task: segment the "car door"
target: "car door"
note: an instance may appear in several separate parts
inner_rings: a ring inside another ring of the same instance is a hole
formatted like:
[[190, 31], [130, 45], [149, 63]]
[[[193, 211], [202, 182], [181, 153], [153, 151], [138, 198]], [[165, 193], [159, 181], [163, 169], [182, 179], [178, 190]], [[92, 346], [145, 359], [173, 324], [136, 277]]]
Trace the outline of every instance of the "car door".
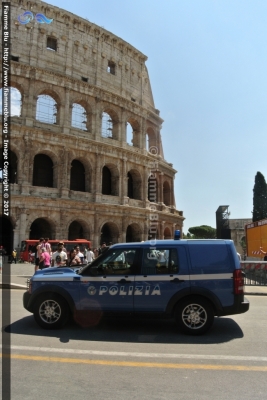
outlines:
[[[134, 301], [134, 310], [136, 313], [143, 312], [152, 312], [161, 313], [165, 311], [170, 300], [177, 292], [186, 289], [190, 290], [190, 282], [186, 252], [184, 247], [178, 246], [158, 245], [159, 246], [144, 248], [143, 250], [140, 274], [136, 276], [135, 280]], [[177, 248], [179, 247], [179, 254]]]
[[84, 273], [82, 273], [80, 288], [80, 310], [100, 310], [104, 312], [126, 312], [128, 313], [133, 311], [134, 276], [134, 260], [137, 252], [136, 248], [125, 247], [111, 249], [96, 259]]

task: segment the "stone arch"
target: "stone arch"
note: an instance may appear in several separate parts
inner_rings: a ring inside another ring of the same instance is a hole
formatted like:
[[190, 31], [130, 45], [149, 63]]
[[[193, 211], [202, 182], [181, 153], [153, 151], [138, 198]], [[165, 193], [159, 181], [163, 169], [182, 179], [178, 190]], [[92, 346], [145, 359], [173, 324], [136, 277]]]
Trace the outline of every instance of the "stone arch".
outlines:
[[138, 121], [134, 118], [133, 117], [129, 117], [127, 120], [126, 125], [126, 140], [127, 144], [131, 145], [135, 147], [140, 147], [140, 125]]
[[[22, 100], [23, 94], [19, 88], [17, 88], [21, 86], [19, 85], [12, 85], [9, 87], [10, 91], [10, 117], [21, 117], [22, 109]], [[0, 102], [2, 105], [3, 88], [0, 88]]]
[[116, 165], [109, 163], [102, 168], [102, 194], [108, 195], [119, 196], [119, 171]]
[[118, 140], [119, 134], [119, 119], [118, 115], [112, 108], [108, 107], [104, 107], [102, 111], [101, 117], [102, 121], [101, 130], [101, 136], [107, 138], [111, 138], [117, 140]]
[[46, 123], [55, 124], [59, 124], [60, 118], [60, 111], [61, 103], [59, 94], [54, 90], [48, 89], [44, 89], [39, 91], [36, 97], [36, 113], [35, 117], [38, 121]]
[[131, 223], [133, 224], [128, 225], [126, 232], [126, 242], [140, 242], [141, 240], [141, 230], [140, 226], [136, 223]]
[[[152, 152], [153, 155], [157, 155], [159, 153], [159, 149], [157, 150], [157, 142], [156, 133], [152, 127], [148, 127], [146, 131], [146, 149], [148, 152]], [[156, 150], [157, 152], [155, 153]]]
[[142, 179], [141, 175], [139, 171], [135, 169], [131, 169], [127, 174], [128, 185], [127, 188], [127, 196], [130, 198], [140, 200], [142, 199]]
[[12, 79], [12, 76], [11, 78], [10, 87], [12, 87], [18, 90], [23, 98], [24, 94], [25, 96], [25, 92], [24, 85], [20, 83], [19, 82]]
[[170, 206], [171, 204], [171, 187], [168, 181], [164, 181], [163, 186], [163, 202], [166, 206]]
[[[82, 164], [84, 168], [84, 172], [85, 180], [84, 179], [85, 185], [85, 190], [82, 190], [86, 192], [91, 192], [92, 178], [92, 169], [90, 161], [87, 158], [79, 156], [79, 155], [76, 157], [73, 151], [72, 153], [71, 151], [70, 164], [68, 172], [68, 182], [71, 182], [71, 167], [73, 160], [78, 161]], [[76, 190], [71, 188], [70, 186], [70, 190]]]
[[171, 231], [169, 227], [165, 227], [164, 232], [164, 239], [171, 239], [173, 238], [172, 235]]
[[55, 237], [55, 224], [53, 221], [46, 217], [41, 217], [36, 219], [31, 223], [29, 231], [29, 239], [38, 239], [41, 237], [47, 237], [50, 239], [54, 239]]
[[68, 240], [81, 239], [89, 239], [90, 237], [90, 231], [87, 223], [82, 220], [83, 219], [77, 218], [76, 218], [69, 223], [68, 230]]
[[108, 246], [111, 242], [113, 244], [118, 243], [119, 238], [120, 234], [119, 233], [119, 229], [117, 225], [113, 222], [106, 222], [102, 225], [100, 235], [100, 243], [101, 245], [104, 241]]
[[[34, 155], [34, 159], [37, 155], [42, 154], [47, 156], [52, 160], [53, 164], [53, 186], [51, 186], [55, 188], [57, 187], [58, 179], [58, 171], [59, 163], [58, 161], [60, 156], [56, 154], [47, 147], [45, 147], [41, 150], [43, 151], [39, 151]], [[31, 177], [30, 181], [33, 181], [34, 167], [34, 161], [32, 164], [32, 179]]]
[[[71, 114], [71, 126], [80, 129], [90, 132], [92, 131], [92, 108], [90, 104], [86, 101], [84, 99], [76, 98], [72, 101], [71, 106], [72, 111]], [[75, 105], [77, 105], [81, 107], [85, 111], [78, 112], [78, 109], [75, 113]]]
[[71, 161], [70, 172], [70, 190], [85, 192], [85, 170], [84, 166], [82, 162], [76, 159], [75, 159]]
[[35, 186], [50, 187], [54, 187], [54, 178], [53, 174], [54, 164], [52, 160], [48, 155], [41, 153], [35, 155], [33, 163], [33, 172], [32, 185]]

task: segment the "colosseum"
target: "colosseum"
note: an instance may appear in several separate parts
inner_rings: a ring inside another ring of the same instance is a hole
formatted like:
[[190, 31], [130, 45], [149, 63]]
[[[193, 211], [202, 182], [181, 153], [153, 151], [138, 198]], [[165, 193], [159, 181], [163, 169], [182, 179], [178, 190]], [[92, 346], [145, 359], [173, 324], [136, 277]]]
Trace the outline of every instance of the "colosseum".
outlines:
[[103, 28], [96, 25], [67, 11], [41, 1], [12, 0], [11, 5], [11, 136], [9, 152], [10, 167], [9, 172], [11, 199], [11, 217], [1, 216], [3, 235], [0, 239], [9, 252], [12, 247], [19, 247], [21, 240], [43, 236], [55, 239], [87, 238], [96, 248], [103, 241], [113, 243], [139, 241], [155, 238], [171, 238], [175, 229], [183, 230], [183, 212], [176, 209], [174, 193], [174, 179], [177, 171], [164, 158], [160, 132], [163, 122], [159, 110], [155, 108], [146, 62], [147, 57], [131, 45]]

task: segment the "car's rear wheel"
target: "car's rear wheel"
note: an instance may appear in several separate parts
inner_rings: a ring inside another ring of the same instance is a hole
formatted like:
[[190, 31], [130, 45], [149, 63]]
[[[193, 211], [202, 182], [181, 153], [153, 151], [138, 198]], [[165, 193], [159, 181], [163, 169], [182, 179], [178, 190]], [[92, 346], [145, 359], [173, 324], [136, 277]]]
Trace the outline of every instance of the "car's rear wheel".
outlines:
[[36, 321], [42, 328], [49, 329], [58, 329], [65, 325], [69, 318], [69, 309], [68, 305], [64, 299], [60, 296], [56, 294], [52, 293], [43, 294], [37, 298], [34, 311], [34, 317]]
[[185, 333], [191, 335], [200, 335], [206, 332], [212, 326], [214, 319], [214, 311], [211, 303], [207, 300], [200, 297], [195, 296], [183, 300], [177, 304], [175, 311], [175, 318], [178, 325], [181, 330]]

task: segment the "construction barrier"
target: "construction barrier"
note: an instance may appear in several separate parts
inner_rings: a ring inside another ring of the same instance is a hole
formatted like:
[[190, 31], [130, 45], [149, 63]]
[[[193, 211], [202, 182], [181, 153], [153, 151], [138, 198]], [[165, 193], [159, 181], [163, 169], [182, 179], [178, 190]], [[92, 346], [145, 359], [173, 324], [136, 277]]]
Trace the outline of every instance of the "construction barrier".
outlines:
[[263, 286], [267, 286], [267, 262], [265, 261], [241, 261], [241, 267], [242, 269], [245, 273], [245, 285], [257, 286], [258, 285]]

